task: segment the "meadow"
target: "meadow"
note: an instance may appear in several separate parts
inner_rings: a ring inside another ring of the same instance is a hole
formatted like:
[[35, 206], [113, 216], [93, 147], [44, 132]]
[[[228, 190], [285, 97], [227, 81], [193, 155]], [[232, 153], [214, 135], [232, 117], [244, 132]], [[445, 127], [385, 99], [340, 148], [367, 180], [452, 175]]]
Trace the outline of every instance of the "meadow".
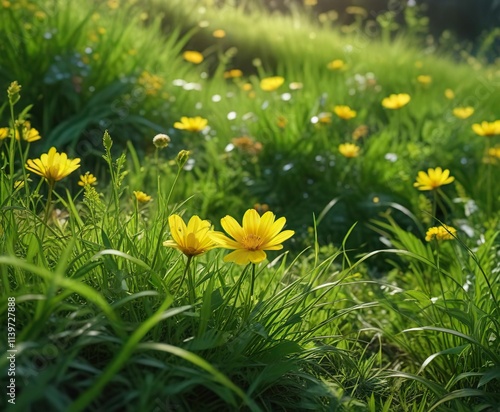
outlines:
[[402, 2], [375, 13], [349, 6], [344, 17], [333, 11], [317, 13], [313, 1], [284, 1], [285, 12], [269, 10], [266, 1], [121, 0], [73, 2], [58, 0], [4, 0], [0, 2], [0, 373], [2, 410], [95, 411], [489, 411], [500, 411], [500, 212], [500, 70], [492, 48], [497, 32], [485, 33], [478, 48], [456, 43], [451, 33], [431, 38], [423, 9]]

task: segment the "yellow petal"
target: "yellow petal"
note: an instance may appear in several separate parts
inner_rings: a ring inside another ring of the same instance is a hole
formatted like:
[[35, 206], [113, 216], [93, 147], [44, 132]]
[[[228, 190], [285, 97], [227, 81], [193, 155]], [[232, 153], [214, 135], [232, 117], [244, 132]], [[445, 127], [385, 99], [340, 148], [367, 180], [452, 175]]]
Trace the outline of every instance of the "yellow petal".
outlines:
[[245, 234], [242, 227], [240, 225], [233, 217], [229, 216], [225, 216], [225, 217], [221, 219], [221, 224], [224, 230], [238, 242], [241, 243]]

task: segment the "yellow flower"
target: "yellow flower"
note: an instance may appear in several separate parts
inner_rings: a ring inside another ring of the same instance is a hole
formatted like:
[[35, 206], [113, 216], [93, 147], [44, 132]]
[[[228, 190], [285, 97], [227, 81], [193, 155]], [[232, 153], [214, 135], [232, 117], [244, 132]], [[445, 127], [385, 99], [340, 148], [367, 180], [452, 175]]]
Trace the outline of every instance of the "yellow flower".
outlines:
[[78, 183], [78, 185], [83, 187], [87, 186], [96, 185], [97, 183], [97, 179], [94, 175], [89, 172], [84, 173], [86, 174], [80, 176], [80, 180]]
[[49, 183], [53, 183], [62, 179], [80, 167], [80, 158], [70, 159], [69, 160], [66, 153], [58, 153], [55, 147], [52, 147], [48, 152], [41, 155], [39, 159], [28, 159], [25, 166], [29, 170], [45, 178]]
[[345, 63], [343, 60], [339, 59], [334, 59], [336, 60], [333, 60], [327, 64], [327, 68], [331, 70], [341, 70], [345, 68]]
[[260, 84], [260, 88], [265, 91], [273, 91], [279, 88], [284, 82], [284, 78], [280, 76], [272, 76], [274, 77], [269, 77], [261, 79]]
[[455, 228], [445, 225], [441, 225], [443, 226], [429, 228], [426, 234], [425, 240], [429, 242], [434, 239], [439, 240], [451, 240], [455, 238], [457, 232]]
[[492, 158], [500, 159], [500, 147], [493, 147], [488, 149], [488, 153], [486, 154]]
[[143, 87], [147, 95], [156, 95], [162, 88], [164, 84], [164, 80], [160, 76], [152, 74], [146, 71], [143, 71], [137, 81], [139, 85]]
[[480, 136], [486, 136], [490, 137], [491, 136], [500, 135], [500, 120], [495, 120], [497, 121], [491, 122], [483, 121], [482, 123], [478, 124], [474, 124], [473, 123], [472, 128], [475, 133]]
[[344, 105], [338, 105], [334, 107], [334, 111], [337, 116], [342, 119], [347, 120], [351, 119], [355, 117], [356, 117], [357, 112], [353, 110], [348, 106]]
[[246, 83], [242, 85], [242, 89], [245, 91], [251, 91], [253, 87], [251, 83]]
[[3, 140], [9, 137], [10, 131], [10, 129], [6, 127], [2, 127], [4, 128], [0, 128], [0, 140]]
[[359, 156], [360, 148], [360, 147], [355, 144], [351, 143], [345, 143], [339, 145], [339, 151], [344, 157], [349, 158], [354, 158]]
[[215, 38], [224, 38], [226, 36], [226, 32], [222, 29], [218, 29], [214, 31], [213, 30], [212, 36]]
[[196, 51], [185, 51], [183, 54], [183, 58], [187, 61], [194, 64], [200, 64], [204, 59], [203, 55], [200, 52]]
[[250, 263], [258, 263], [264, 260], [267, 256], [264, 250], [279, 250], [283, 248], [282, 242], [294, 235], [294, 231], [290, 230], [281, 231], [287, 221], [283, 216], [275, 221], [275, 215], [269, 211], [260, 216], [258, 212], [254, 209], [248, 209], [245, 213], [243, 218], [242, 227], [232, 216], [227, 216], [221, 219], [221, 224], [224, 229], [233, 239], [229, 238], [223, 232], [212, 232], [210, 235], [211, 239], [221, 247], [235, 250], [224, 257], [224, 262], [234, 262], [238, 264], [243, 265]]
[[317, 0], [303, 0], [304, 5], [307, 6], [313, 6], [317, 5]]
[[135, 194], [136, 200], [140, 203], [146, 203], [152, 200], [152, 197], [141, 191], [133, 191], [134, 196]]
[[[37, 129], [33, 128], [32, 129], [29, 123], [23, 128], [23, 132], [22, 134], [23, 140], [28, 142], [30, 143], [41, 139], [41, 137]], [[19, 140], [19, 133], [16, 133], [16, 139]]]
[[466, 119], [471, 116], [474, 112], [474, 108], [469, 106], [465, 107], [458, 107], [453, 109], [453, 113], [455, 117], [462, 119]]
[[444, 94], [447, 99], [451, 100], [455, 98], [455, 94], [452, 89], [446, 89], [444, 93]]
[[429, 85], [432, 81], [432, 80], [431, 76], [427, 75], [419, 75], [417, 78], [417, 80], [420, 84], [425, 85]]
[[174, 122], [174, 128], [194, 132], [199, 132], [203, 130], [208, 124], [208, 120], [199, 116], [194, 117], [190, 117], [182, 116], [180, 122]]
[[450, 172], [447, 168], [443, 171], [441, 167], [434, 168], [436, 169], [429, 168], [426, 174], [424, 171], [419, 171], [414, 187], [415, 187], [422, 191], [428, 191], [436, 189], [443, 185], [445, 185], [453, 182], [455, 179], [454, 177], [450, 176]]
[[399, 109], [403, 107], [409, 103], [410, 99], [411, 99], [409, 95], [405, 93], [400, 93], [402, 94], [392, 94], [388, 97], [387, 97], [382, 100], [382, 106], [389, 109]]
[[212, 231], [210, 223], [206, 220], [202, 220], [196, 215], [192, 216], [187, 225], [179, 215], [174, 214], [170, 216], [168, 220], [171, 233], [173, 240], [168, 240], [163, 242], [163, 246], [176, 248], [189, 257], [199, 255], [217, 246], [209, 236]]
[[234, 78], [238, 78], [243, 76], [243, 72], [239, 69], [233, 69], [225, 71], [223, 75], [225, 79]]

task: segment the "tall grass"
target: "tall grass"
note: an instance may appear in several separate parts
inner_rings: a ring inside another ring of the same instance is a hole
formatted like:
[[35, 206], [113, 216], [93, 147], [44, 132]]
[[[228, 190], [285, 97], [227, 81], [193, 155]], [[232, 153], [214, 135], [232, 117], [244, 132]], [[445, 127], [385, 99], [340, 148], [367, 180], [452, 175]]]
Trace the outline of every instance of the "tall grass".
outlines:
[[[289, 16], [256, 14], [250, 6], [200, 9], [196, 2], [150, 2], [147, 16], [138, 3], [126, 2], [117, 10], [113, 1], [77, 4], [35, 2], [32, 8], [21, 2], [0, 9], [6, 41], [0, 44], [1, 77], [5, 87], [17, 78], [22, 85], [20, 101], [1, 98], [0, 119], [11, 129], [0, 142], [0, 268], [2, 320], [7, 315], [6, 297], [16, 297], [16, 380], [18, 389], [15, 410], [44, 407], [53, 410], [367, 410], [371, 411], [492, 410], [499, 404], [498, 188], [493, 184], [499, 157], [484, 152], [498, 145], [497, 137], [475, 136], [471, 124], [496, 120], [498, 74], [493, 68], [454, 62], [418, 48], [412, 37], [374, 43], [361, 24], [351, 27], [352, 34], [340, 34], [328, 25], [316, 26], [296, 13]], [[252, 267], [223, 263], [224, 250], [216, 249], [191, 260], [161, 244], [171, 236], [167, 218], [173, 213], [206, 218], [219, 230], [219, 219], [228, 214], [237, 218], [254, 205], [260, 212], [270, 208], [297, 233], [282, 252], [269, 252], [269, 260]], [[54, 146], [82, 159], [82, 168], [52, 186], [25, 167], [25, 162]], [[450, 170], [456, 181], [430, 194], [412, 187], [418, 172], [437, 165]], [[207, 117], [209, 126], [198, 133], [177, 129], [172, 125], [183, 115]], [[456, 227], [459, 233], [447, 241], [425, 241], [427, 228], [443, 223]], [[411, 95], [411, 103], [396, 112], [382, 108], [381, 99], [400, 91]], [[21, 130], [27, 119], [42, 132], [41, 141], [14, 140], [13, 127]], [[274, 91], [261, 90], [260, 79], [273, 75], [283, 76], [284, 84]], [[333, 105], [346, 104], [358, 112], [355, 118], [346, 121], [333, 114]], [[182, 60], [182, 47], [203, 52], [205, 60], [198, 65]], [[360, 146], [359, 157], [345, 158], [337, 148], [346, 141]], [[151, 138], [159, 131], [169, 134], [171, 145], [161, 150], [154, 147]], [[88, 171], [97, 176], [97, 185], [77, 186], [77, 176]], [[457, 119], [451, 109], [471, 105], [476, 110], [469, 119]], [[242, 78], [224, 78], [225, 70], [243, 68]], [[343, 70], [329, 70], [327, 64], [336, 58], [345, 61]], [[430, 75], [433, 81], [425, 86], [417, 81], [418, 74]], [[365, 124], [369, 133], [356, 139], [353, 131]], [[1, 376], [6, 376], [7, 360], [2, 345]], [[143, 191], [153, 199], [142, 203], [133, 191]], [[57, 68], [64, 77], [53, 83], [47, 81]], [[214, 29], [225, 29], [226, 38], [213, 38]], [[454, 100], [443, 96], [446, 88], [454, 90]], [[27, 16], [37, 17], [28, 28], [23, 22]], [[37, 34], [53, 33], [45, 44]]]

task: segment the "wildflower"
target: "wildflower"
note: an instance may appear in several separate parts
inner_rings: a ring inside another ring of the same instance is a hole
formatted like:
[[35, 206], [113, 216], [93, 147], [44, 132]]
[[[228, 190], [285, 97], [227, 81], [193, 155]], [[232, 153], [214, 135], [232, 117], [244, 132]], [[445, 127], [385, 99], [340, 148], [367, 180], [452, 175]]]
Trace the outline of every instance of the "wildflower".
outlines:
[[420, 75], [417, 77], [417, 81], [421, 84], [425, 86], [430, 84], [432, 81], [432, 80], [431, 76], [427, 75]]
[[279, 88], [284, 82], [284, 78], [280, 76], [272, 76], [274, 77], [269, 77], [261, 79], [260, 84], [260, 88], [265, 91], [273, 91]]
[[500, 135], [500, 120], [495, 120], [497, 121], [491, 122], [483, 121], [482, 123], [478, 124], [473, 124], [472, 127], [473, 130], [477, 135], [491, 137], [491, 136]]
[[442, 186], [453, 182], [455, 179], [454, 177], [450, 176], [450, 172], [447, 168], [443, 171], [441, 167], [434, 168], [436, 169], [430, 168], [428, 169], [427, 173], [423, 171], [419, 171], [414, 187], [415, 187], [422, 191], [428, 191], [436, 189]]
[[332, 120], [332, 114], [328, 112], [322, 112], [318, 114], [317, 118], [317, 122], [321, 124], [331, 124]]
[[304, 5], [307, 6], [313, 6], [317, 5], [317, 0], [303, 0]]
[[327, 66], [328, 69], [336, 71], [344, 69], [345, 67], [346, 66], [344, 61], [340, 59], [335, 59], [328, 63]]
[[500, 159], [500, 147], [493, 147], [488, 149], [488, 156], [491, 156], [489, 157]]
[[170, 142], [171, 140], [169, 136], [165, 134], [157, 134], [153, 139], [153, 143], [156, 148], [161, 149], [166, 148]]
[[453, 115], [458, 118], [462, 119], [466, 119], [471, 116], [474, 112], [474, 108], [469, 106], [465, 107], [458, 107], [453, 109]]
[[262, 149], [262, 143], [254, 141], [251, 137], [245, 136], [241, 137], [233, 138], [232, 141], [233, 145], [242, 151], [247, 153], [251, 155], [256, 155], [260, 153]]
[[209, 221], [200, 219], [197, 215], [192, 216], [187, 225], [179, 215], [174, 214], [170, 216], [168, 220], [171, 233], [173, 240], [168, 240], [163, 242], [163, 246], [176, 248], [189, 257], [200, 255], [217, 246], [209, 235], [212, 231]]
[[248, 91], [252, 90], [253, 87], [251, 83], [246, 83], [242, 85], [242, 88], [244, 91]]
[[[29, 122], [25, 122], [25, 124], [23, 128], [23, 132], [22, 134], [23, 140], [29, 143], [42, 139], [37, 129], [31, 127], [30, 123]], [[16, 130], [16, 139], [19, 140], [19, 132], [18, 134]]]
[[143, 87], [147, 95], [156, 95], [162, 88], [164, 84], [164, 80], [160, 77], [156, 75], [150, 73], [146, 71], [143, 71], [137, 81], [137, 83]]
[[345, 144], [340, 144], [338, 148], [340, 153], [345, 157], [348, 158], [354, 158], [359, 156], [360, 148], [360, 147], [355, 144], [351, 143], [343, 143]]
[[488, 164], [498, 164], [500, 159], [500, 147], [492, 147], [487, 150], [485, 155], [483, 158], [483, 163]]
[[176, 158], [176, 162], [179, 168], [182, 168], [185, 164], [189, 158], [191, 152], [187, 150], [181, 150], [178, 154]]
[[25, 166], [29, 170], [43, 177], [51, 184], [62, 179], [80, 167], [80, 158], [70, 159], [69, 160], [66, 153], [58, 153], [55, 147], [52, 147], [48, 152], [41, 155], [39, 159], [28, 159]]
[[451, 100], [455, 98], [455, 94], [452, 89], [446, 89], [444, 93], [444, 94], [447, 99]]
[[359, 125], [352, 133], [352, 138], [355, 140], [359, 140], [359, 139], [364, 137], [368, 134], [369, 130], [367, 125]]
[[455, 228], [445, 225], [441, 225], [443, 226], [429, 228], [426, 234], [425, 240], [428, 242], [432, 241], [433, 239], [440, 240], [451, 240], [455, 238], [457, 232]]
[[338, 105], [334, 107], [334, 111], [337, 116], [342, 119], [347, 120], [351, 119], [355, 117], [356, 117], [357, 112], [353, 110], [348, 106], [344, 105]]
[[183, 54], [183, 58], [187, 61], [194, 64], [200, 64], [204, 59], [203, 55], [200, 52], [196, 51], [185, 51]]
[[194, 117], [190, 117], [182, 116], [180, 122], [174, 122], [174, 128], [194, 132], [199, 132], [203, 130], [208, 124], [208, 120], [199, 116]]
[[141, 191], [133, 191], [134, 196], [135, 194], [136, 200], [140, 203], [146, 203], [152, 200], [152, 197]]
[[243, 76], [243, 72], [239, 69], [233, 69], [225, 71], [223, 75], [225, 79], [236, 78], [242, 77]]
[[86, 172], [84, 175], [80, 175], [80, 179], [78, 183], [78, 185], [83, 187], [88, 186], [96, 185], [97, 183], [97, 179], [94, 175], [89, 172]]
[[8, 98], [11, 105], [14, 105], [20, 98], [21, 85], [16, 81], [13, 81], [9, 86], [7, 90]]
[[227, 216], [221, 219], [221, 224], [224, 229], [233, 239], [229, 238], [223, 232], [213, 232], [209, 235], [213, 241], [222, 247], [235, 250], [224, 257], [224, 262], [234, 262], [238, 264], [243, 265], [250, 263], [258, 263], [264, 260], [267, 256], [264, 250], [279, 250], [284, 247], [280, 244], [294, 235], [294, 231], [290, 230], [281, 231], [287, 221], [283, 216], [275, 221], [275, 215], [269, 211], [260, 216], [255, 209], [250, 209], [245, 212], [243, 219], [242, 226], [231, 216]]
[[0, 140], [3, 140], [9, 137], [10, 131], [10, 129], [6, 127], [2, 127], [4, 128], [0, 128]]
[[212, 36], [215, 38], [224, 38], [226, 36], [226, 32], [222, 29], [218, 29], [212, 32]]
[[403, 107], [409, 103], [410, 99], [411, 99], [409, 95], [405, 93], [400, 93], [402, 94], [392, 94], [388, 97], [387, 97], [382, 100], [382, 106], [389, 109], [399, 109]]

